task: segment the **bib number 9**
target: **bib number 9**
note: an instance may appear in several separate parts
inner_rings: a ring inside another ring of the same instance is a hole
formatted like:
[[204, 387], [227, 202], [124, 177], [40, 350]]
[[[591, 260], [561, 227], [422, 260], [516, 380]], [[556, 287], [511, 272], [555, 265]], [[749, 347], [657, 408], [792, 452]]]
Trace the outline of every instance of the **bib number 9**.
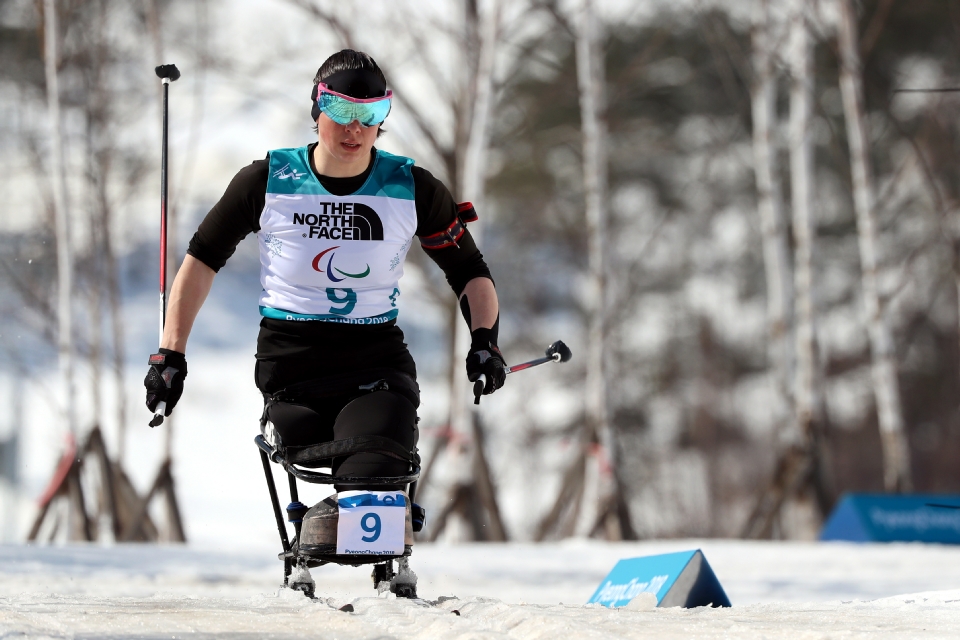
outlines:
[[[334, 303], [344, 305], [340, 307], [331, 306], [329, 312], [333, 314], [345, 316], [351, 314], [357, 303], [357, 294], [353, 289], [347, 288], [340, 289], [334, 288], [327, 288], [326, 293], [328, 300]], [[340, 291], [343, 294], [341, 298]]]
[[405, 549], [407, 503], [405, 493], [397, 491], [384, 492], [370, 491], [346, 491], [338, 493], [337, 554], [385, 555], [401, 556]]
[[[365, 542], [371, 543], [375, 541], [380, 537], [382, 526], [380, 516], [375, 513], [366, 513], [361, 519], [361, 528], [366, 532], [373, 534], [370, 536], [362, 536], [361, 539]], [[371, 520], [373, 524], [368, 524]]]

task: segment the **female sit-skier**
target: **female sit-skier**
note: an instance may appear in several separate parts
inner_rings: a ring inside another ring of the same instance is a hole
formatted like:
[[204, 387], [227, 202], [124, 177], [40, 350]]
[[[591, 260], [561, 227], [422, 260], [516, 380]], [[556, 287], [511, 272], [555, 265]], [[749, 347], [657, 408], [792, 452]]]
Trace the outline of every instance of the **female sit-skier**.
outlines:
[[[247, 234], [257, 233], [261, 260], [260, 330], [257, 344], [255, 380], [267, 403], [267, 416], [285, 446], [303, 446], [367, 435], [386, 436], [412, 451], [418, 438], [416, 415], [419, 399], [415, 365], [396, 323], [400, 276], [414, 236], [445, 274], [471, 330], [472, 343], [465, 364], [470, 381], [486, 375], [484, 394], [494, 393], [505, 381], [505, 364], [497, 346], [498, 301], [489, 269], [464, 223], [476, 217], [471, 208], [461, 211], [446, 187], [411, 159], [386, 153], [373, 147], [392, 105], [384, 74], [369, 54], [345, 49], [325, 60], [314, 78], [311, 100], [318, 141], [300, 148], [278, 149], [240, 170], [195, 232], [171, 290], [161, 349], [151, 356], [145, 381], [147, 406], [152, 412], [164, 400], [168, 417], [182, 394], [187, 368], [185, 353], [189, 333], [217, 273]], [[366, 452], [335, 459], [331, 470], [335, 476], [392, 477], [408, 474], [408, 463], [383, 454]]]

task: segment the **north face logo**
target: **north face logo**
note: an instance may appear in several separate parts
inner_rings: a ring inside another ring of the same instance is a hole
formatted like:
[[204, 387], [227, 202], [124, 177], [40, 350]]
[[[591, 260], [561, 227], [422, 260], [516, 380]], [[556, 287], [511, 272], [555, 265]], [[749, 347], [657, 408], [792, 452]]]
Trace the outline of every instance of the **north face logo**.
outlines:
[[382, 222], [377, 213], [370, 207], [361, 203], [323, 202], [317, 205], [323, 209], [321, 214], [294, 213], [294, 224], [306, 226], [310, 229], [303, 237], [339, 240], [352, 240], [383, 241], [384, 235]]

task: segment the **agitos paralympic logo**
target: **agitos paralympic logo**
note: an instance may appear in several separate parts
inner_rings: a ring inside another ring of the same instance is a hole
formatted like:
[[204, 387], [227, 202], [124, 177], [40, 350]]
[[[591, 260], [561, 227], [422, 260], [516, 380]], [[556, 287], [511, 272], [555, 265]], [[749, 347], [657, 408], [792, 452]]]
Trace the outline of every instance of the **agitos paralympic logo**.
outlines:
[[[368, 263], [366, 269], [362, 273], [352, 274], [341, 270], [333, 266], [334, 255], [336, 254], [332, 252], [340, 246], [334, 246], [319, 253], [312, 261], [312, 266], [315, 271], [321, 272], [325, 271], [328, 278], [333, 282], [340, 282], [347, 278], [361, 279], [369, 275], [371, 270]], [[321, 268], [320, 263], [322, 258], [329, 254], [325, 269]], [[334, 275], [333, 270], [345, 277], [338, 278]]]
[[377, 213], [370, 207], [361, 203], [341, 202], [322, 202], [317, 204], [323, 213], [293, 213], [293, 224], [310, 227], [307, 232], [302, 237], [342, 240], [384, 241], [383, 223]]

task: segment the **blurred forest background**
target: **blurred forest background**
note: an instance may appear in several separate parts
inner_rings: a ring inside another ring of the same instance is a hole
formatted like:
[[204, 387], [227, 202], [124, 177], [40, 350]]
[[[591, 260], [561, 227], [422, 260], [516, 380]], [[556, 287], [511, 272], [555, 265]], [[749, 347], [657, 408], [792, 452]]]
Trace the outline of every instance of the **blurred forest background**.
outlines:
[[[310, 143], [307, 97], [315, 68], [343, 46], [365, 50], [380, 62], [397, 97], [383, 148], [414, 157], [481, 213], [474, 231], [494, 275], [501, 302], [501, 348], [511, 364], [536, 357], [557, 337], [574, 349], [573, 362], [509, 376], [506, 387], [471, 411], [462, 377], [463, 333], [449, 289], [418, 249], [411, 252], [400, 321], [418, 361], [425, 397], [420, 446], [426, 469], [420, 497], [430, 512], [425, 539], [538, 540], [580, 535], [615, 539], [694, 536], [812, 538], [839, 495], [852, 491], [960, 492], [960, 93], [901, 91], [960, 88], [960, 3], [933, 0], [752, 0], [662, 2], [446, 0], [384, 3], [372, 16], [367, 6], [311, 0], [228, 2], [215, 0], [0, 0], [0, 398], [0, 486], [4, 487], [3, 539], [21, 540], [70, 431], [81, 444], [100, 425], [114, 469], [131, 468], [132, 512], [161, 489], [129, 443], [146, 424], [139, 377], [155, 345], [160, 88], [153, 66], [175, 61], [185, 76], [171, 87], [171, 260], [177, 264], [195, 227], [237, 170], [272, 148]], [[220, 277], [190, 345], [210, 355], [185, 383], [199, 403], [202, 375], [256, 400], [252, 377], [258, 268], [255, 243], [248, 238]], [[192, 490], [211, 478], [178, 470], [176, 453], [201, 426], [178, 414], [159, 460], [171, 460], [190, 539]], [[103, 515], [106, 481], [77, 470], [86, 495], [65, 501]], [[132, 531], [113, 507], [113, 538], [164, 536]], [[213, 365], [241, 353], [250, 368], [237, 375]], [[241, 454], [252, 458], [257, 415], [250, 415]], [[30, 416], [32, 402], [48, 407], [42, 431]], [[59, 535], [99, 538], [96, 524]], [[264, 503], [258, 513], [269, 526], [265, 491], [246, 500]]]

